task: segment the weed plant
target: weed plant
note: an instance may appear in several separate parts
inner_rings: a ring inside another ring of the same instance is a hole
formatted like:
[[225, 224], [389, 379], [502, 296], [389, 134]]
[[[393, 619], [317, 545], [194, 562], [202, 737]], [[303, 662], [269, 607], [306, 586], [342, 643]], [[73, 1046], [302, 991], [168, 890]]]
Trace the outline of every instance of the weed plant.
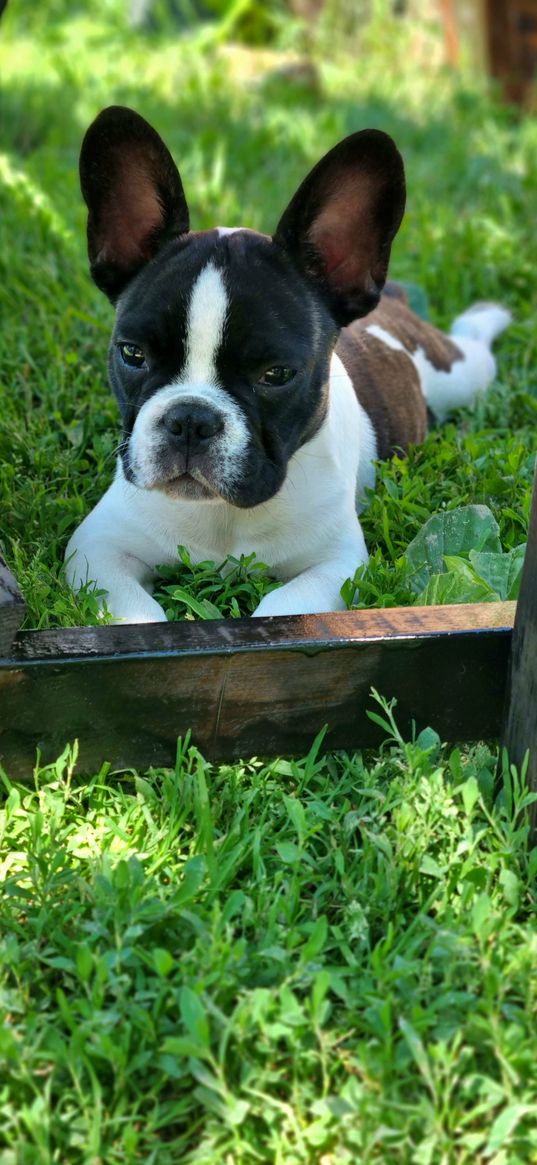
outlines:
[[251, 615], [263, 597], [278, 585], [271, 579], [266, 565], [258, 562], [253, 554], [237, 559], [229, 555], [220, 565], [209, 561], [193, 565], [187, 547], [179, 547], [180, 565], [171, 567], [161, 566], [156, 582], [154, 595], [164, 608], [169, 619], [199, 618], [203, 619], [247, 617]]

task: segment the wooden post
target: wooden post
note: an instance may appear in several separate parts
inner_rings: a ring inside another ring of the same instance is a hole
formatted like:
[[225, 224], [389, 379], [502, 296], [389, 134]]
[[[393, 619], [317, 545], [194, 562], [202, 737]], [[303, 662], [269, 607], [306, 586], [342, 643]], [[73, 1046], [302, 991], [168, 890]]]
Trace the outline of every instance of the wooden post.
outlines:
[[[527, 752], [529, 752], [528, 784], [531, 791], [537, 791], [537, 472], [536, 468], [530, 517], [527, 549], [515, 619], [507, 685], [505, 720], [502, 744], [507, 750], [511, 762], [520, 770]], [[537, 808], [534, 804], [531, 815], [532, 831], [537, 829]]]
[[487, 72], [499, 82], [505, 99], [520, 104], [532, 103], [537, 70], [537, 0], [436, 0], [443, 25], [447, 59], [451, 65], [458, 65], [462, 59], [471, 64], [473, 71]]
[[5, 657], [10, 654], [14, 639], [23, 617], [25, 609], [25, 605], [15, 579], [9, 570], [1, 553], [0, 554], [0, 657]]
[[535, 78], [537, 63], [537, 0], [486, 0], [486, 32], [491, 74], [500, 81], [506, 100], [522, 103], [529, 98]]

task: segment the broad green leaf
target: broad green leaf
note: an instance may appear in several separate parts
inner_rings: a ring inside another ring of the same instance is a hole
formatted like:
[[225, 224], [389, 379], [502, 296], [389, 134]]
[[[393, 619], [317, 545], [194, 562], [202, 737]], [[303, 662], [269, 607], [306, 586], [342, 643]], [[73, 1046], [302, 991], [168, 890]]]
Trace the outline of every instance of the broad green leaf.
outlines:
[[328, 932], [328, 925], [326, 917], [323, 915], [317, 919], [307, 940], [302, 950], [301, 955], [302, 961], [306, 962], [316, 957], [324, 947]]
[[478, 576], [496, 592], [501, 600], [517, 599], [518, 595], [526, 547], [524, 543], [503, 554], [499, 554], [489, 551], [481, 551], [471, 550], [469, 554], [470, 561]]
[[225, 1115], [226, 1122], [233, 1127], [239, 1126], [244, 1120], [250, 1109], [250, 1104], [245, 1100], [228, 1095], [226, 1098]]
[[156, 972], [162, 978], [166, 978], [170, 973], [173, 967], [174, 963], [173, 957], [168, 950], [161, 948], [155, 948], [153, 951], [153, 960]]
[[296, 995], [288, 985], [284, 985], [281, 989], [280, 994], [281, 1009], [279, 1018], [283, 1024], [293, 1026], [299, 1026], [303, 1024], [305, 1020], [304, 1010]]
[[222, 920], [225, 925], [237, 914], [243, 911], [247, 902], [247, 897], [244, 891], [238, 889], [231, 892], [225, 903], [222, 912]]
[[284, 794], [284, 802], [289, 817], [297, 833], [300, 841], [306, 832], [306, 816], [301, 802], [295, 797], [290, 797]]
[[420, 872], [432, 877], [439, 879], [439, 880], [443, 878], [445, 872], [439, 864], [429, 855], [425, 854], [421, 860], [419, 868]]
[[224, 1093], [222, 1082], [206, 1064], [195, 1061], [191, 1066], [192, 1074], [195, 1078], [208, 1092], [213, 1093], [215, 1097], [221, 1097]]
[[[424, 590], [418, 596], [417, 603], [422, 606], [473, 602], [492, 601], [497, 597], [489, 587], [475, 576], [471, 570], [454, 569], [448, 572], [432, 575]], [[463, 560], [459, 560], [464, 568], [468, 566]]]
[[18, 1042], [10, 1029], [7, 1025], [0, 1027], [0, 1056], [11, 1061], [15, 1064], [19, 1063], [20, 1055], [20, 1048]]
[[461, 791], [465, 811], [468, 816], [472, 815], [473, 808], [479, 799], [480, 793], [478, 783], [475, 777], [471, 776], [462, 786]]
[[221, 611], [212, 603], [208, 599], [200, 600], [197, 599], [182, 587], [176, 586], [171, 589], [169, 588], [170, 597], [176, 601], [180, 601], [199, 618], [204, 620], [221, 619], [222, 615]]
[[61, 988], [57, 988], [56, 995], [56, 999], [59, 1010], [66, 1024], [70, 1031], [76, 1031], [78, 1026], [77, 1020], [68, 1000], [66, 994]]
[[323, 1004], [327, 993], [330, 987], [330, 974], [328, 970], [323, 969], [317, 972], [313, 983], [311, 1005], [314, 1022], [320, 1022], [323, 1010]]
[[209, 1047], [209, 1027], [207, 1017], [201, 999], [191, 988], [184, 986], [180, 992], [180, 1010], [183, 1021], [191, 1037], [195, 1042], [203, 1047]]
[[194, 898], [198, 890], [202, 884], [206, 874], [207, 864], [204, 855], [200, 854], [189, 858], [183, 868], [181, 881], [174, 895], [174, 907], [183, 906]]
[[431, 576], [443, 573], [445, 569], [444, 559], [445, 555], [457, 555], [474, 550], [501, 552], [498, 524], [489, 508], [482, 505], [465, 505], [453, 510], [434, 514], [425, 524], [407, 548], [403, 556], [406, 567], [408, 585], [418, 594], [425, 588]]
[[474, 931], [478, 937], [482, 940], [486, 938], [492, 929], [494, 924], [494, 918], [492, 912], [492, 906], [490, 898], [488, 894], [484, 891], [474, 902], [472, 908], [472, 922]]
[[87, 982], [91, 974], [93, 967], [93, 956], [90, 947], [85, 943], [79, 943], [76, 952], [76, 963], [79, 976], [83, 982]]
[[404, 1037], [413, 1059], [422, 1075], [430, 1090], [434, 1095], [435, 1087], [431, 1072], [429, 1061], [425, 1047], [420, 1037], [413, 1026], [403, 1016], [399, 1020], [399, 1027]]
[[122, 859], [117, 864], [114, 870], [113, 877], [115, 885], [118, 889], [124, 889], [130, 884], [130, 874], [128, 862]]
[[187, 1037], [179, 1037], [173, 1036], [165, 1039], [161, 1049], [163, 1053], [180, 1059], [189, 1058], [197, 1058], [202, 1057], [206, 1053], [197, 1040]]
[[425, 751], [430, 751], [433, 749], [438, 749], [441, 744], [441, 740], [437, 732], [432, 727], [426, 727], [417, 735], [416, 744]]
[[501, 1148], [519, 1123], [521, 1119], [532, 1113], [534, 1118], [536, 1110], [535, 1106], [531, 1106], [523, 1104], [512, 1104], [503, 1110], [496, 1119], [492, 1126], [486, 1150], [487, 1156]]
[[301, 847], [292, 842], [284, 841], [276, 844], [276, 849], [282, 861], [287, 864], [293, 864], [303, 860], [304, 858], [304, 852]]
[[[466, 557], [446, 554], [444, 557], [444, 565], [446, 573], [451, 573], [456, 575], [469, 584], [478, 584], [487, 588], [493, 594], [495, 594], [494, 590], [484, 579], [480, 577], [471, 563]], [[501, 553], [495, 556], [501, 559]]]
[[508, 904], [514, 907], [518, 907], [520, 896], [520, 880], [514, 872], [508, 869], [503, 869], [500, 874], [499, 880], [502, 887], [504, 896]]

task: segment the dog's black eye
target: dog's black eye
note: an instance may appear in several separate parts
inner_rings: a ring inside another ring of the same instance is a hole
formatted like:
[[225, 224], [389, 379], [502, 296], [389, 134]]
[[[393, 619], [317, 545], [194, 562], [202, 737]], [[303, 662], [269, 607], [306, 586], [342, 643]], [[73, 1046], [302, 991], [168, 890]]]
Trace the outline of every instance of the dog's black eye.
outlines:
[[137, 345], [126, 342], [121, 342], [117, 345], [122, 359], [125, 364], [130, 367], [139, 369], [145, 364], [145, 357], [144, 353]]
[[277, 387], [283, 386], [290, 382], [296, 375], [296, 370], [283, 366], [275, 366], [267, 370], [260, 378], [258, 383], [262, 385]]

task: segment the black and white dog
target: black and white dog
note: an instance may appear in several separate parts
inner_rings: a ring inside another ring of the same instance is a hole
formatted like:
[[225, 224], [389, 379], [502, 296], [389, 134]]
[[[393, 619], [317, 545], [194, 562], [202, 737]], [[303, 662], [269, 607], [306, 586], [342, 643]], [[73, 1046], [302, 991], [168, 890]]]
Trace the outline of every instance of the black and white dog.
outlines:
[[373, 460], [425, 437], [428, 408], [438, 419], [486, 388], [496, 372], [489, 345], [510, 319], [505, 309], [493, 304], [476, 305], [457, 318], [448, 337], [414, 316], [393, 286], [382, 297], [392, 243], [405, 208], [404, 164], [391, 138], [377, 130], [357, 131], [334, 147], [310, 172], [288, 205], [272, 237], [237, 227], [190, 232], [188, 210], [179, 173], [166, 146], [146, 121], [128, 108], [112, 107], [102, 112], [87, 131], [81, 154], [81, 186], [88, 209], [88, 245], [93, 279], [118, 308], [109, 357], [110, 379], [123, 417], [123, 439], [114, 482], [71, 539], [66, 553], [68, 578], [75, 588], [90, 579], [104, 589], [114, 619], [131, 623], [166, 619], [150, 592], [156, 564], [175, 562], [179, 543], [187, 545], [194, 561], [255, 552], [285, 584], [262, 599], [257, 616], [333, 611], [343, 606], [339, 588], [368, 557], [357, 513], [364, 486], [374, 484]]

